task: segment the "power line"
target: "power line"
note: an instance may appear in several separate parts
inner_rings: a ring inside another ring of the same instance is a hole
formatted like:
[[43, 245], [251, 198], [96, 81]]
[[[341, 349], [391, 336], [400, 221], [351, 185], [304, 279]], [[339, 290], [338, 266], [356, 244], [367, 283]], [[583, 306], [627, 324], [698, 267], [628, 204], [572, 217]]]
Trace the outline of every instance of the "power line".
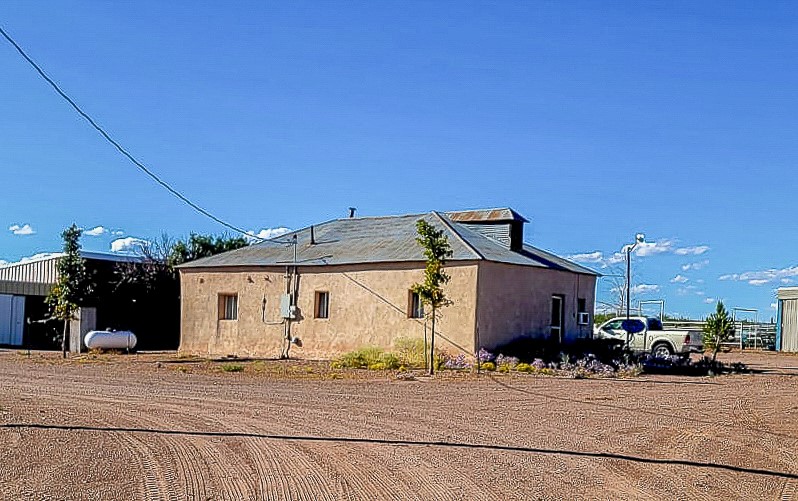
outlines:
[[1, 26], [0, 33], [54, 90], [65, 100], [97, 131], [122, 154], [140, 170], [164, 188], [174, 196], [201, 214], [224, 226], [248, 237], [261, 241], [265, 240], [250, 233], [243, 229], [221, 219], [195, 203], [171, 186], [134, 157], [119, 143], [110, 136], [102, 127], [98, 125], [92, 117], [82, 110], [80, 106], [62, 90], [22, 48]]

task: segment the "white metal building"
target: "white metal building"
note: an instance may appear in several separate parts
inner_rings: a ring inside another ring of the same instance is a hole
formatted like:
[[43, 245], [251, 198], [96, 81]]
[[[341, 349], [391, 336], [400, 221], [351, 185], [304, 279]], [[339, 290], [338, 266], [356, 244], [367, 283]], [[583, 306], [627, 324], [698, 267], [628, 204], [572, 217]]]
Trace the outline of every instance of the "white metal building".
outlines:
[[778, 289], [778, 315], [776, 345], [777, 350], [788, 352], [798, 352], [798, 287], [790, 287]]
[[[0, 266], [0, 346], [17, 346], [30, 345], [30, 326], [26, 319], [37, 320], [45, 316], [47, 310], [44, 304], [44, 298], [58, 279], [57, 263], [63, 253], [49, 253], [39, 255], [17, 263], [12, 263]], [[112, 255], [82, 251], [81, 255], [87, 262], [88, 267], [93, 270], [97, 267], [97, 262], [114, 263], [139, 259], [122, 255]]]

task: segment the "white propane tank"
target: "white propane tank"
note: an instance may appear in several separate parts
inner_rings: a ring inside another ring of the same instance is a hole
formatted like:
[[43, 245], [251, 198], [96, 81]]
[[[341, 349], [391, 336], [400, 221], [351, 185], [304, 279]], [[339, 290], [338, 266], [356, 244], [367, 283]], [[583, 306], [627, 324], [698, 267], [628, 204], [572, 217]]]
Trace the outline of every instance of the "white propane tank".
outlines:
[[84, 337], [84, 343], [88, 349], [123, 349], [127, 350], [134, 349], [137, 343], [136, 335], [129, 331], [89, 331]]

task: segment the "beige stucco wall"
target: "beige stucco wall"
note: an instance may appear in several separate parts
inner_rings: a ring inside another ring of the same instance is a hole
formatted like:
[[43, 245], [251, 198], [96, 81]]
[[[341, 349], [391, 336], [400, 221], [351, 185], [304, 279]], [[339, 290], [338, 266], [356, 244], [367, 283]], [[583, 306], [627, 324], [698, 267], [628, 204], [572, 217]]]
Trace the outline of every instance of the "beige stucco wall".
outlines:
[[481, 262], [479, 266], [478, 281], [479, 298], [477, 315], [479, 328], [479, 345], [488, 349], [494, 348], [521, 336], [547, 337], [550, 333], [552, 295], [563, 295], [565, 300], [564, 310], [565, 314], [564, 336], [566, 341], [590, 336], [591, 326], [578, 326], [577, 321], [577, 298], [584, 298], [591, 320], [594, 312], [595, 276], [524, 266], [487, 262]]
[[[298, 306], [301, 319], [292, 322], [291, 334], [302, 339], [303, 348], [292, 347], [292, 356], [307, 358], [326, 358], [367, 345], [390, 348], [397, 337], [424, 338], [424, 322], [407, 318], [408, 291], [411, 285], [423, 279], [423, 263], [387, 263], [374, 265], [300, 267]], [[180, 352], [194, 354], [275, 357], [280, 354], [284, 332], [279, 313], [280, 296], [286, 291], [283, 267], [201, 270], [181, 269], [182, 318]], [[458, 350], [443, 337], [471, 352], [474, 348], [476, 302], [477, 264], [473, 262], [446, 267], [452, 278], [445, 290], [454, 304], [443, 309], [436, 330], [443, 334], [435, 345], [454, 353]], [[238, 294], [238, 320], [218, 320], [219, 294]], [[330, 296], [329, 319], [314, 319], [315, 291], [328, 291]], [[262, 317], [262, 307], [264, 296], [266, 300], [266, 323]]]

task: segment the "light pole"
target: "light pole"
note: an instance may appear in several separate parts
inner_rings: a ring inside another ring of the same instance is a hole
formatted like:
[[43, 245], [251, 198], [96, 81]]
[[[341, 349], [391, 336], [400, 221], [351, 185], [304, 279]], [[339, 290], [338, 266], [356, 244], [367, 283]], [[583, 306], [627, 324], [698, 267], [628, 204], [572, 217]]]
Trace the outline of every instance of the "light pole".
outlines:
[[626, 319], [630, 320], [630, 302], [631, 296], [630, 292], [631, 278], [631, 254], [638, 244], [645, 242], [645, 236], [641, 233], [636, 234], [634, 244], [626, 246]]

